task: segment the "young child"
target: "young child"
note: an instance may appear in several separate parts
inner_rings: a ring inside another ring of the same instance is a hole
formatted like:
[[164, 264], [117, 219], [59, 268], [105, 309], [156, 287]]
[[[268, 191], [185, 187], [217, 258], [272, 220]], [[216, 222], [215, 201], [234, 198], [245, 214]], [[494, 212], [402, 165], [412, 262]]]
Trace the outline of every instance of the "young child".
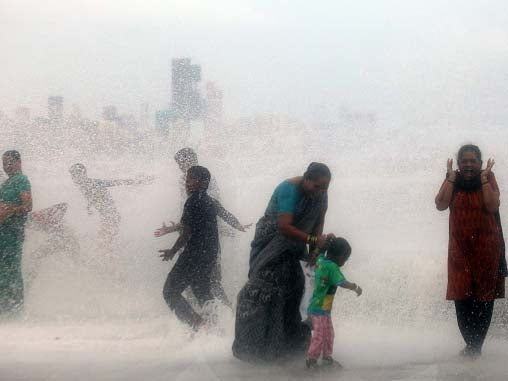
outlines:
[[317, 369], [317, 361], [322, 354], [322, 365], [329, 367], [341, 367], [341, 365], [332, 358], [334, 338], [334, 331], [330, 314], [332, 307], [333, 300], [337, 287], [346, 288], [356, 292], [359, 297], [363, 290], [357, 285], [346, 280], [340, 269], [348, 259], [351, 253], [351, 248], [348, 242], [342, 238], [331, 238], [328, 243], [326, 253], [319, 255], [316, 263], [314, 292], [309, 305], [308, 312], [313, 328], [311, 340], [307, 354], [306, 367], [309, 369]]
[[210, 172], [203, 166], [193, 166], [187, 170], [186, 189], [188, 196], [180, 223], [169, 227], [164, 225], [155, 231], [155, 236], [159, 237], [179, 230], [180, 235], [172, 248], [159, 251], [164, 261], [171, 259], [182, 247], [184, 249], [169, 274], [164, 286], [163, 295], [166, 302], [180, 320], [191, 326], [194, 330], [198, 330], [204, 323], [204, 319], [196, 312], [181, 294], [187, 287], [191, 288], [200, 305], [213, 299], [213, 288], [220, 279], [216, 279], [216, 266], [221, 266], [218, 262], [219, 242], [217, 222], [217, 215], [237, 230], [245, 231], [246, 226], [241, 225], [235, 217], [227, 211], [214, 199], [206, 193], [210, 182]]

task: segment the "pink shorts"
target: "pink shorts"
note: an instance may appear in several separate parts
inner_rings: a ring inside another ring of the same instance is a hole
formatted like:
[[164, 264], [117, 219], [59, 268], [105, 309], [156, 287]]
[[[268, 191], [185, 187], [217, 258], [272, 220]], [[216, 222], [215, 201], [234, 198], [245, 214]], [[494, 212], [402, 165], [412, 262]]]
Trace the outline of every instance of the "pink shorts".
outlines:
[[312, 323], [313, 330], [312, 331], [312, 336], [307, 355], [309, 358], [317, 360], [320, 356], [325, 357], [331, 357], [333, 352], [334, 332], [332, 321], [330, 315], [315, 315], [311, 314], [310, 316]]

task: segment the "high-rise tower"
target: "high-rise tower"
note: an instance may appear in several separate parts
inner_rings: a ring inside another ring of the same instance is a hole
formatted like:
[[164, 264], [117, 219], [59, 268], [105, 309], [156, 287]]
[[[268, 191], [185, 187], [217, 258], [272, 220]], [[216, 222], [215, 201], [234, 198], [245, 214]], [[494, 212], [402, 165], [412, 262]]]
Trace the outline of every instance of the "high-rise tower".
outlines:
[[48, 117], [51, 123], [52, 122], [61, 122], [63, 119], [63, 97], [59, 96], [51, 96], [49, 97], [48, 98]]
[[202, 116], [203, 106], [203, 102], [199, 93], [198, 84], [201, 80], [201, 67], [198, 65], [193, 65], [190, 58], [178, 58], [172, 60], [172, 90], [171, 109], [181, 118], [185, 120], [197, 119]]

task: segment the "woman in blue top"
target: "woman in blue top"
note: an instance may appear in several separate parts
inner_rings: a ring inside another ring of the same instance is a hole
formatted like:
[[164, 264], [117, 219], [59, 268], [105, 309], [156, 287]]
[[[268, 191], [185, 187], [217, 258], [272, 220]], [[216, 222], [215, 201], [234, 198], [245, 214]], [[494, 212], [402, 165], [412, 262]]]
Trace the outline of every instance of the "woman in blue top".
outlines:
[[249, 280], [238, 295], [233, 353], [237, 358], [247, 361], [273, 361], [298, 353], [304, 354], [310, 335], [309, 327], [302, 323], [299, 308], [304, 289], [304, 277], [299, 261], [307, 258], [307, 243], [312, 247], [324, 247], [328, 236], [322, 234], [327, 205], [327, 190], [332, 176], [327, 166], [321, 163], [311, 163], [304, 175], [286, 180], [275, 189], [264, 215], [257, 223], [255, 236], [251, 246]]

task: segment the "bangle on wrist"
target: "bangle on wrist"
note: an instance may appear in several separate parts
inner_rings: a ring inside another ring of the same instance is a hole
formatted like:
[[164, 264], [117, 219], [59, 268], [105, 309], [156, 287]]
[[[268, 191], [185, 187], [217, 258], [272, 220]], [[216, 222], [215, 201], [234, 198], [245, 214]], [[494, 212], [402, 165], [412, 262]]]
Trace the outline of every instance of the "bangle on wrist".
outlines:
[[455, 181], [454, 181], [447, 179], [446, 181], [450, 183], [455, 184]]
[[487, 181], [480, 183], [483, 185], [485, 185], [489, 183], [488, 179]]

